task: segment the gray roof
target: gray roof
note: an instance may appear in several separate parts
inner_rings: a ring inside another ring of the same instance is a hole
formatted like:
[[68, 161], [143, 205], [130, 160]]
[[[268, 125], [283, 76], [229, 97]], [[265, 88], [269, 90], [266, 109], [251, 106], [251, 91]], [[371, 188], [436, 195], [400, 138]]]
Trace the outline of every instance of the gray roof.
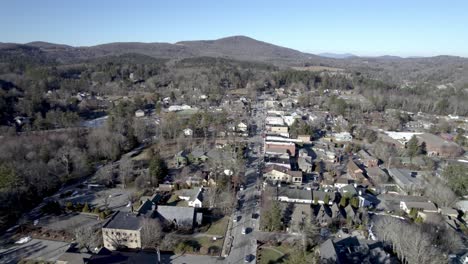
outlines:
[[191, 189], [184, 189], [176, 191], [175, 194], [178, 196], [191, 197], [188, 199], [194, 199], [192, 198], [196, 197], [200, 190], [200, 188], [195, 188]]
[[103, 228], [119, 229], [130, 230], [138, 230], [140, 229], [142, 224], [141, 221], [142, 217], [140, 217], [134, 214], [126, 212], [122, 212], [118, 211], [110, 218], [106, 224], [104, 224]]
[[335, 193], [333, 192], [315, 191], [314, 189], [313, 194], [313, 198], [315, 201], [316, 197], [318, 201], [324, 201], [326, 195], [327, 196], [328, 194], [329, 200], [330, 201], [334, 201], [335, 199]]
[[358, 239], [355, 237], [349, 236], [344, 238], [334, 239], [329, 239], [320, 245], [320, 258], [326, 262], [331, 261], [334, 263], [395, 263], [395, 260], [383, 250], [383, 246], [381, 242], [377, 241], [363, 240]]
[[310, 200], [312, 201], [312, 190], [294, 188], [284, 187], [280, 187], [278, 190], [278, 196], [284, 196], [289, 198], [290, 199]]
[[193, 223], [195, 215], [195, 208], [191, 207], [168, 206], [158, 206], [157, 211], [158, 214], [164, 219], [170, 222], [175, 222], [179, 225], [184, 226], [193, 226]]
[[319, 248], [320, 254], [320, 258], [323, 260], [333, 262], [333, 263], [337, 261], [338, 259], [338, 255], [334, 244], [332, 239], [329, 239], [320, 245], [320, 250]]
[[416, 172], [414, 172], [410, 170], [404, 169], [392, 168], [388, 170], [390, 175], [397, 183], [398, 184], [403, 186], [399, 186], [401, 187], [420, 186], [421, 186], [422, 182], [421, 179], [420, 179], [415, 176], [414, 176]]

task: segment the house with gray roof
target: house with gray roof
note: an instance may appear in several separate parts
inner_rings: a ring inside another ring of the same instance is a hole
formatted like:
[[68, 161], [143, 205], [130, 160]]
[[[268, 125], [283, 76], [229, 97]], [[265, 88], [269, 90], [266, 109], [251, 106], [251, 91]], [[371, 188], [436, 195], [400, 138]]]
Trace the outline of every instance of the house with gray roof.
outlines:
[[156, 210], [156, 217], [158, 217], [167, 224], [175, 226], [177, 228], [189, 229], [193, 228], [195, 224], [201, 224], [202, 217], [202, 213], [195, 213], [195, 208], [191, 207], [169, 206], [158, 206]]
[[411, 170], [395, 168], [388, 169], [390, 175], [398, 186], [404, 191], [408, 194], [420, 194], [424, 188], [425, 182], [419, 172], [411, 171]]
[[297, 188], [283, 187], [279, 187], [278, 189], [278, 193], [277, 198], [279, 201], [293, 203], [301, 203], [312, 204], [313, 199], [312, 198], [312, 191], [310, 190]]
[[336, 197], [334, 192], [330, 192], [318, 191], [314, 190], [312, 193], [313, 199], [313, 201], [318, 203], [319, 204], [325, 204], [325, 200], [327, 200], [326, 196], [327, 198], [328, 196], [328, 204], [331, 205], [334, 203]]
[[354, 224], [360, 224], [361, 222], [361, 220], [359, 212], [353, 208], [349, 203], [344, 209], [346, 219]]
[[201, 187], [197, 187], [199, 188], [177, 190], [175, 194], [182, 200], [188, 201], [188, 205], [191, 207], [195, 207], [199, 208], [202, 207], [203, 197], [203, 188]]
[[138, 215], [128, 212], [124, 212], [118, 211], [113, 215], [111, 216], [107, 222], [103, 225], [102, 230], [103, 239], [104, 245], [107, 249], [113, 250], [124, 247], [129, 248], [141, 248], [141, 236], [140, 232], [142, 227], [142, 222], [143, 216]]
[[332, 215], [332, 211], [330, 207], [328, 205], [320, 204], [322, 205], [318, 205], [314, 206], [314, 213], [315, 219], [320, 225], [325, 226], [326, 226], [331, 223], [333, 219]]
[[380, 241], [362, 240], [352, 236], [329, 239], [320, 245], [319, 250], [321, 263], [354, 264], [369, 263], [384, 264], [399, 263], [396, 258], [392, 256], [384, 250], [384, 246]]

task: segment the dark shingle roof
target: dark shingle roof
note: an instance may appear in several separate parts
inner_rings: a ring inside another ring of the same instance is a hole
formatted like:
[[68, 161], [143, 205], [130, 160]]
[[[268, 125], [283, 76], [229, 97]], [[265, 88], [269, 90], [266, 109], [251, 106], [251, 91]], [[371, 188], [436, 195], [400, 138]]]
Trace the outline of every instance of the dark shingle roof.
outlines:
[[166, 206], [159, 206], [158, 205], [157, 212], [161, 217], [170, 222], [176, 221], [178, 225], [189, 226], [193, 226], [193, 224], [195, 213], [195, 209], [192, 207], [167, 206]]
[[312, 200], [312, 194], [311, 190], [303, 189], [292, 188], [286, 187], [280, 187], [278, 191], [278, 196], [284, 196], [289, 198], [290, 199]]
[[131, 213], [117, 211], [119, 212], [115, 213], [103, 227], [104, 228], [120, 229], [131, 230], [139, 230], [141, 227], [141, 219], [143, 218]]

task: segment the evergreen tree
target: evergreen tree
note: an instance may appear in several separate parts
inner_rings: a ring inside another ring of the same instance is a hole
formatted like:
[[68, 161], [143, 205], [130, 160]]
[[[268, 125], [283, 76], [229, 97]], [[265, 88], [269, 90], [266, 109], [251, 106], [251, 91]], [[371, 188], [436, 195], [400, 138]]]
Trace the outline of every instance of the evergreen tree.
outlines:
[[83, 206], [82, 212], [88, 213], [89, 211], [90, 213], [90, 209], [88, 203], [85, 203], [84, 208]]
[[330, 197], [327, 193], [324, 198], [324, 204], [327, 205], [328, 205], [330, 201]]
[[167, 168], [164, 161], [160, 156], [158, 152], [157, 152], [155, 153], [154, 153], [150, 161], [149, 167], [149, 171], [151, 182], [153, 186], [157, 186], [158, 184], [163, 182], [167, 172]]
[[407, 153], [410, 158], [411, 159], [419, 154], [420, 154], [420, 148], [418, 144], [418, 141], [415, 135], [413, 135], [411, 139], [407, 142]]
[[346, 207], [347, 203], [347, 197], [343, 196], [342, 198], [341, 196], [340, 205], [342, 207]]

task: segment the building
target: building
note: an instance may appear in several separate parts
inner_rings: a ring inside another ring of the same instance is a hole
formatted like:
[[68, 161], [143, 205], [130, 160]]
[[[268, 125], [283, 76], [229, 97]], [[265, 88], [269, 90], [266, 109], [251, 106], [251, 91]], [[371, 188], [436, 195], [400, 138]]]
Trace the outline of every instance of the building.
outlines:
[[248, 128], [248, 126], [246, 122], [239, 122], [236, 127], [237, 131], [240, 132], [246, 132]]
[[102, 230], [103, 239], [104, 247], [110, 250], [115, 250], [122, 247], [130, 248], [134, 249], [137, 248], [141, 248], [141, 233], [140, 233], [142, 226], [142, 216], [138, 216], [132, 213], [118, 211], [103, 225]]
[[296, 184], [301, 184], [302, 182], [303, 176], [301, 171], [291, 171], [290, 169], [274, 164], [272, 165], [268, 165], [264, 171], [263, 175], [264, 179], [272, 181], [289, 183]]
[[362, 240], [352, 236], [346, 236], [344, 237], [329, 239], [320, 245], [319, 251], [320, 255], [320, 263], [354, 264], [369, 263], [389, 264], [394, 263], [399, 263], [399, 261], [386, 252], [382, 243], [378, 241], [366, 240]]
[[187, 128], [183, 130], [184, 135], [187, 136], [192, 136], [193, 134], [193, 130], [189, 128]]
[[432, 134], [428, 133], [417, 135], [418, 142], [421, 144], [423, 141], [426, 145], [426, 150], [428, 156], [453, 157], [458, 157], [464, 153], [463, 149], [454, 142], [446, 140], [442, 138]]
[[399, 186], [401, 190], [402, 190], [408, 194], [416, 194], [421, 193], [424, 188], [424, 180], [418, 174], [418, 173], [410, 170], [404, 169], [392, 168], [388, 170], [388, 171], [390, 175], [398, 186]]
[[306, 144], [309, 143], [311, 143], [311, 136], [309, 135], [298, 135], [297, 139], [301, 141]]
[[416, 210], [421, 212], [430, 213], [438, 213], [438, 209], [437, 208], [433, 203], [429, 202], [411, 202], [401, 201], [400, 204], [400, 209], [404, 211], [409, 214], [411, 210]]
[[295, 188], [285, 187], [279, 187], [278, 190], [277, 198], [279, 201], [291, 203], [297, 203], [312, 204], [312, 192], [311, 190]]
[[378, 166], [378, 159], [369, 154], [368, 152], [362, 149], [362, 150], [359, 151], [358, 154], [361, 158], [362, 160], [362, 162], [367, 168], [376, 167]]
[[352, 141], [353, 137], [352, 136], [349, 132], [343, 132], [339, 133], [336, 133], [333, 135], [336, 141], [341, 142], [347, 142]]
[[[89, 259], [88, 259], [83, 263], [92, 264], [124, 264], [128, 263], [149, 264], [157, 264], [162, 263], [156, 252], [140, 251], [112, 251], [105, 249], [107, 248], [102, 248], [97, 254], [91, 255]], [[68, 264], [72, 264], [70, 261]]]
[[188, 206], [197, 208], [201, 208], [202, 206], [203, 198], [202, 194], [203, 190], [202, 186], [197, 188], [189, 189], [185, 189], [177, 191], [176, 194], [179, 198], [179, 199], [183, 200], [188, 201]]
[[358, 179], [362, 179], [364, 176], [363, 174], [363, 170], [352, 160], [350, 160], [347, 165], [347, 171], [349, 176], [356, 180]]
[[145, 116], [145, 112], [143, 110], [139, 109], [140, 110], [135, 111], [135, 117], [144, 117]]
[[288, 126], [276, 125], [272, 125], [274, 126], [268, 126], [267, 131], [267, 132], [271, 132], [273, 134], [281, 134], [279, 135], [285, 134], [289, 135], [289, 128]]
[[314, 203], [322, 204], [326, 204], [326, 200], [328, 200], [328, 204], [331, 205], [334, 203], [335, 199], [335, 194], [334, 192], [330, 192], [318, 191], [314, 190], [312, 193]]
[[312, 171], [313, 166], [312, 162], [312, 158], [310, 157], [306, 157], [300, 156], [299, 158], [298, 156], [298, 161], [297, 161], [299, 169], [303, 172], [306, 173], [311, 173]]
[[195, 208], [191, 207], [169, 206], [158, 206], [156, 212], [156, 216], [160, 218], [163, 222], [169, 225], [176, 226], [174, 227], [185, 229], [189, 229], [193, 228], [195, 224], [201, 224], [202, 217], [202, 213], [195, 213]]
[[291, 156], [295, 156], [296, 148], [295, 144], [294, 143], [286, 142], [281, 142], [265, 141], [264, 148], [265, 154], [270, 155], [282, 155], [286, 154]]
[[366, 173], [369, 179], [371, 179], [373, 183], [377, 184], [382, 183], [384, 183], [388, 181], [388, 176], [383, 170], [378, 167], [369, 167], [371, 168], [366, 168]]

